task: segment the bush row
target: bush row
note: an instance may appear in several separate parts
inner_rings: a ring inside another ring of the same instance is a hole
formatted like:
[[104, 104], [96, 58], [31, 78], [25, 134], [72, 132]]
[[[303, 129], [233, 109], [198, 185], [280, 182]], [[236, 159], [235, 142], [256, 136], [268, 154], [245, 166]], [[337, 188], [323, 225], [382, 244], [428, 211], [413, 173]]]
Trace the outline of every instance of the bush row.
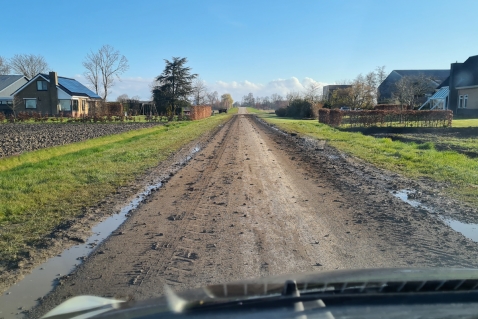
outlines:
[[[19, 112], [16, 117], [11, 114], [8, 116], [0, 112], [0, 123], [16, 123], [31, 122], [31, 121], [43, 123], [50, 121], [50, 122], [81, 123], [101, 123], [124, 122], [136, 122], [136, 117], [129, 115], [125, 115], [121, 113], [116, 113], [119, 115], [112, 115], [112, 113], [97, 113], [75, 117], [71, 116], [71, 113], [61, 113], [55, 116], [50, 116], [37, 112]], [[188, 120], [188, 117], [179, 116], [170, 118], [165, 116], [157, 115], [146, 115], [145, 120], [149, 122], [157, 122], [177, 120]]]
[[316, 118], [316, 109], [320, 106], [304, 99], [296, 99], [291, 102], [289, 106], [280, 108], [275, 111], [275, 114], [280, 117], [306, 118]]
[[339, 126], [344, 124], [348, 124], [352, 127], [370, 127], [374, 126], [383, 127], [387, 126], [416, 127], [452, 127], [453, 114], [452, 111], [417, 111], [407, 110], [403, 111], [395, 110], [346, 111], [322, 109], [319, 112], [319, 122], [334, 126]]

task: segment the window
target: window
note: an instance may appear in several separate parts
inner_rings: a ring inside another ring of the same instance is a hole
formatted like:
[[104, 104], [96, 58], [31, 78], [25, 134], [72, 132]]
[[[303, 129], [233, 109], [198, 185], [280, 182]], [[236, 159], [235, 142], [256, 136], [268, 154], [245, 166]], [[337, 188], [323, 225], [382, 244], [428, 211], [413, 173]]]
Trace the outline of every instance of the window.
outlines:
[[28, 109], [36, 109], [37, 107], [37, 100], [35, 99], [27, 99], [23, 100], [25, 101], [25, 108]]
[[86, 106], [86, 101], [84, 100], [82, 100], [81, 107], [82, 111], [85, 112]]
[[459, 95], [459, 99], [458, 108], [466, 108], [467, 106], [468, 99], [468, 95]]
[[71, 111], [71, 100], [67, 99], [61, 99], [60, 101], [59, 99], [60, 111]]
[[43, 81], [39, 80], [38, 82], [37, 80], [37, 90], [40, 91], [46, 91], [47, 89], [47, 81]]
[[78, 100], [72, 100], [72, 110], [74, 111], [78, 111]]

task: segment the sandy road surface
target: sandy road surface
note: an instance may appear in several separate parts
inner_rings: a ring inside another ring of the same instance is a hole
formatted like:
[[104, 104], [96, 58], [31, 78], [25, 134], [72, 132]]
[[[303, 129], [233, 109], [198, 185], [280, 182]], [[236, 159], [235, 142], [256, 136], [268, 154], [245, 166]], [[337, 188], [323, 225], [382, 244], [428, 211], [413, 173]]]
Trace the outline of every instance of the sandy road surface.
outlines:
[[162, 294], [165, 283], [177, 290], [240, 279], [293, 272], [319, 271], [348, 268], [418, 266], [453, 266], [468, 267], [477, 265], [477, 245], [454, 231], [437, 219], [395, 198], [389, 190], [364, 177], [368, 171], [355, 173], [347, 168], [347, 164], [320, 152], [310, 152], [278, 132], [240, 111], [194, 159], [169, 181], [164, 188], [154, 194], [60, 286], [55, 289], [30, 316], [36, 317], [68, 297], [83, 294], [123, 297], [132, 296], [138, 300]]

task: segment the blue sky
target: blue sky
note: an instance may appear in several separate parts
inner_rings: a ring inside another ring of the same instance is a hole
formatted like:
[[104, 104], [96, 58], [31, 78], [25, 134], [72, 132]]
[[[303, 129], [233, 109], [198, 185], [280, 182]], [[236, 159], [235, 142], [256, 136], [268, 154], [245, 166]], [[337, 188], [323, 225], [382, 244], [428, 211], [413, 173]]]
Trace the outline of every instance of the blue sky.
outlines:
[[148, 85], [164, 68], [164, 60], [174, 56], [187, 57], [194, 72], [207, 82], [210, 89], [223, 93], [230, 92], [236, 100], [251, 91], [257, 96], [269, 95], [275, 92], [284, 95], [289, 91], [297, 91], [310, 82], [325, 84], [356, 77], [360, 73], [366, 73], [384, 64], [388, 72], [394, 69], [446, 69], [454, 61], [462, 62], [470, 56], [478, 54], [478, 40], [476, 42], [478, 1], [403, 0], [397, 1], [380, 0], [272, 1], [247, 0], [229, 1], [186, 0], [156, 1], [137, 0], [133, 1], [87, 0], [76, 1], [54, 0], [42, 1], [0, 0], [2, 11], [12, 13], [3, 15], [0, 27], [1, 56], [8, 58], [17, 53], [42, 54], [52, 68], [62, 76], [75, 77], [84, 83], [82, 62], [89, 50], [97, 50], [104, 44], [112, 45], [129, 59], [130, 68], [112, 89], [110, 100], [120, 94], [139, 95], [143, 100], [149, 97]]

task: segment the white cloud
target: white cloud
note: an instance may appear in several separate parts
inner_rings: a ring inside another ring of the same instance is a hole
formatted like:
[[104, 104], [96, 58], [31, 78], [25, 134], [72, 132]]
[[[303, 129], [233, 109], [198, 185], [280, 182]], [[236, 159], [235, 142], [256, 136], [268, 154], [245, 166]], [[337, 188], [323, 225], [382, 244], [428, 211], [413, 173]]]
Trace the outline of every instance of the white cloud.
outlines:
[[209, 90], [212, 91], [218, 91], [219, 94], [230, 93], [234, 100], [240, 101], [245, 94], [253, 93], [255, 97], [262, 97], [269, 96], [275, 93], [282, 95], [284, 97], [290, 92], [304, 92], [310, 84], [317, 84], [320, 88], [320, 94], [323, 86], [327, 85], [327, 83], [320, 82], [308, 77], [304, 78], [301, 82], [297, 77], [292, 77], [288, 79], [279, 79], [273, 80], [265, 84], [255, 83], [248, 81], [237, 82], [235, 81], [230, 82], [218, 81], [213, 84], [208, 84]]

